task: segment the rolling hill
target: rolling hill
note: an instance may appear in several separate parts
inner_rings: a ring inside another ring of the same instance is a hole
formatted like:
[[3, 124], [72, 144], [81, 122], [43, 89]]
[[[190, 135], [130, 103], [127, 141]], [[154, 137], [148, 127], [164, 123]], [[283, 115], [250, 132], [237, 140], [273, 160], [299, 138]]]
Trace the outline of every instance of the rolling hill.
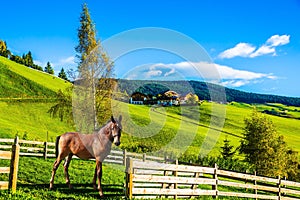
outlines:
[[[250, 115], [255, 106], [259, 111], [264, 112], [273, 120], [279, 134], [283, 135], [289, 146], [300, 152], [300, 137], [298, 133], [300, 132], [299, 120], [300, 114], [300, 108], [295, 106], [288, 106], [278, 103], [274, 104], [253, 104], [232, 102], [226, 105], [206, 101], [199, 107], [161, 107], [153, 108], [149, 106], [141, 105], [131, 105], [123, 102], [119, 102], [120, 110], [126, 114], [129, 120], [124, 120], [124, 133], [122, 137], [122, 148], [126, 148], [131, 150], [141, 152], [158, 150], [167, 144], [169, 144], [170, 149], [176, 151], [186, 144], [183, 142], [189, 138], [190, 143], [187, 149], [190, 154], [196, 155], [201, 151], [206, 149], [202, 145], [204, 141], [216, 141], [216, 143], [208, 143], [205, 145], [212, 145], [210, 155], [218, 155], [220, 147], [223, 143], [224, 138], [227, 136], [233, 145], [237, 147], [241, 139], [244, 126], [243, 119]], [[73, 126], [59, 120], [51, 118], [47, 112], [53, 104], [53, 99], [57, 90], [67, 88], [70, 84], [56, 77], [26, 67], [15, 63], [0, 56], [0, 86], [1, 90], [0, 95], [0, 137], [13, 137], [17, 134], [21, 137], [25, 137], [32, 140], [53, 141], [57, 135], [63, 134], [63, 132], [76, 130]], [[147, 86], [145, 90], [154, 93], [168, 89], [168, 85], [157, 82], [155, 87], [150, 87], [153, 82], [138, 83]], [[224, 125], [220, 127], [210, 128], [215, 126], [211, 119], [219, 118], [218, 112], [212, 112], [212, 109], [227, 111], [224, 117]], [[122, 89], [135, 88], [137, 81], [133, 81]], [[206, 86], [199, 82], [189, 83], [198, 87], [202, 85], [203, 92]], [[183, 88], [183, 84], [179, 82], [173, 83], [179, 90]], [[290, 100], [299, 100], [296, 98], [283, 97], [283, 99]], [[180, 143], [172, 145], [173, 138]], [[140, 128], [135, 133], [133, 132], [136, 127]], [[39, 98], [46, 101], [34, 101]], [[13, 97], [12, 101], [6, 99]], [[21, 99], [29, 99], [29, 101], [25, 101]], [[215, 86], [217, 91], [220, 87]], [[134, 123], [129, 124], [130, 121]], [[184, 133], [183, 135], [177, 134]]]
[[0, 56], [0, 98], [46, 98], [55, 97], [56, 93], [59, 89], [63, 89], [69, 86], [71, 84], [59, 78], [43, 72], [29, 68], [23, 65], [14, 62], [4, 57]]
[[49, 108], [53, 105], [54, 98], [56, 97], [56, 93], [59, 89], [63, 89], [71, 85], [70, 83], [49, 74], [29, 68], [23, 65], [18, 64], [0, 56], [0, 137], [13, 137], [18, 134], [22, 138], [47, 141], [47, 139], [54, 141], [55, 136], [67, 131], [74, 130], [74, 128], [70, 125], [57, 119], [53, 119], [48, 112]]

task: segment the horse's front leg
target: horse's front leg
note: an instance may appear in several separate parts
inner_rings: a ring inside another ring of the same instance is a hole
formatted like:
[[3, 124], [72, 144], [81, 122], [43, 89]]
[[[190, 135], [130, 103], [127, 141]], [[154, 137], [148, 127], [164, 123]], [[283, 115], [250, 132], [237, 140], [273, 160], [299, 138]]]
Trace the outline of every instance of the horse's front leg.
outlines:
[[62, 159], [59, 158], [61, 157], [57, 158], [53, 165], [52, 173], [50, 181], [50, 187], [48, 188], [53, 189], [54, 179], [56, 171], [60, 164], [62, 160]]
[[96, 160], [96, 168], [97, 172], [98, 184], [98, 189], [100, 197], [103, 197], [104, 196], [103, 193], [101, 185], [102, 171], [102, 162], [97, 159]]
[[73, 187], [70, 183], [70, 180], [68, 170], [73, 154], [70, 153], [67, 157], [64, 163], [64, 171], [66, 182], [66, 183], [71, 190]]

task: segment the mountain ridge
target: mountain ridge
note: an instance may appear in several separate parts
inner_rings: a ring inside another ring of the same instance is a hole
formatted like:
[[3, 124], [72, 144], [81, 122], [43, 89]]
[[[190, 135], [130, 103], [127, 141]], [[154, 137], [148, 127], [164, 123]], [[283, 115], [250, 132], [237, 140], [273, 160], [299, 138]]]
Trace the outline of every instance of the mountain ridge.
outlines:
[[121, 92], [125, 92], [130, 95], [135, 92], [140, 92], [145, 94], [149, 96], [155, 96], [170, 90], [176, 91], [178, 93], [182, 93], [191, 92], [197, 94], [201, 100], [212, 100], [218, 102], [229, 102], [254, 103], [279, 103], [290, 106], [300, 106], [300, 98], [296, 97], [280, 96], [281, 95], [262, 94], [242, 91], [221, 86], [216, 84], [203, 82], [204, 81], [193, 81], [195, 80], [183, 81], [180, 80], [176, 81], [165, 81], [143, 80], [131, 80], [119, 79], [118, 82], [119, 89]]

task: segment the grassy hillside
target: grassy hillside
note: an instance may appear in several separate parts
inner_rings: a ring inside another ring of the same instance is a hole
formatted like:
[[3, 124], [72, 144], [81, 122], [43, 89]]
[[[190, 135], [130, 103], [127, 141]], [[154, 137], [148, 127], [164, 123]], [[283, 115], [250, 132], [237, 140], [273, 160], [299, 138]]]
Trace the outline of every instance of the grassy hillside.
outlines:
[[41, 85], [22, 76], [8, 69], [4, 64], [0, 62], [0, 98], [33, 98], [31, 97], [40, 98], [44, 98], [51, 97], [55, 96], [55, 92], [52, 90]]
[[[131, 125], [127, 120], [123, 123], [124, 131], [131, 134], [122, 136], [123, 144], [125, 146], [142, 151], [149, 150], [159, 150], [167, 145], [167, 150], [171, 150], [175, 152], [182, 151], [183, 145], [186, 144], [182, 141], [190, 140], [192, 141], [188, 149], [188, 153], [196, 156], [201, 152], [203, 153], [207, 149], [213, 148], [208, 154], [214, 156], [219, 155], [220, 148], [223, 144], [226, 135], [231, 142], [236, 148], [240, 143], [242, 136], [244, 125], [244, 118], [250, 116], [254, 108], [262, 105], [254, 105], [235, 103], [228, 105], [224, 105], [205, 102], [200, 107], [200, 111], [198, 107], [186, 107], [183, 112], [180, 107], [159, 107], [154, 110], [147, 106], [142, 106], [123, 104], [121, 107], [125, 113], [129, 111], [129, 116], [133, 122]], [[287, 144], [295, 150], [300, 151], [300, 124], [300, 120], [268, 115], [272, 120], [279, 134], [284, 136]], [[226, 109], [226, 113], [224, 127], [218, 130], [210, 129], [211, 125], [210, 123], [211, 119], [219, 116], [212, 116], [211, 110], [212, 106]], [[204, 139], [212, 142], [207, 144], [214, 146], [202, 147]], [[176, 144], [170, 143], [177, 135]], [[217, 144], [212, 141], [217, 137]], [[183, 132], [180, 136], [179, 128]], [[273, 108], [264, 105], [270, 109]], [[200, 118], [197, 114], [200, 112]], [[152, 127], [158, 127], [156, 130]], [[220, 136], [217, 132], [220, 131]]]
[[0, 137], [13, 137], [18, 134], [22, 138], [26, 138], [34, 140], [38, 140], [47, 141], [47, 131], [49, 136], [48, 139], [53, 140], [58, 135], [67, 131], [73, 130], [73, 127], [56, 119], [51, 118], [49, 114], [47, 113], [50, 107], [54, 104], [52, 99], [56, 97], [56, 91], [67, 87], [71, 84], [61, 79], [45, 73], [27, 67], [23, 65], [18, 64], [0, 56]]
[[52, 105], [52, 103], [37, 103], [29, 102], [31, 103], [21, 102], [0, 102], [0, 137], [14, 137], [17, 133], [21, 138], [26, 137], [31, 140], [46, 141], [48, 131], [50, 141], [54, 141], [55, 137], [65, 132], [74, 130], [74, 128], [67, 123], [63, 122], [56, 118], [51, 118], [49, 113], [46, 113]]
[[[300, 138], [299, 107], [291, 106], [285, 106], [281, 104], [262, 104], [252, 105], [244, 103], [233, 103], [226, 105], [205, 102], [200, 107], [158, 107], [154, 109], [151, 107], [139, 105], [131, 105], [124, 103], [120, 103], [120, 110], [126, 115], [128, 120], [123, 120], [124, 132], [127, 133], [122, 136], [122, 143], [123, 147], [135, 151], [145, 152], [146, 151], [155, 151], [164, 148], [169, 151], [179, 152], [183, 153], [183, 148], [188, 147], [188, 152], [196, 156], [200, 153], [205, 153], [209, 151], [210, 155], [218, 155], [224, 139], [226, 135], [231, 142], [236, 148], [239, 144], [241, 139], [244, 126], [244, 118], [250, 115], [254, 106], [260, 111], [269, 111], [272, 115], [268, 114], [273, 121], [280, 135], [284, 135], [285, 139], [290, 146], [300, 152]], [[58, 135], [64, 132], [74, 130], [74, 127], [51, 117], [47, 112], [53, 103], [49, 102], [45, 103], [18, 101], [2, 101], [0, 103], [0, 137], [13, 137], [17, 134], [21, 137], [38, 140], [46, 140], [48, 131], [48, 139], [53, 140]], [[60, 79], [13, 62], [0, 56], [0, 85], [3, 96], [2, 97], [34, 98], [42, 96], [52, 96], [59, 89], [63, 89], [70, 84]], [[226, 111], [224, 127], [219, 127], [214, 124], [221, 117], [218, 111]], [[211, 109], [216, 109], [216, 113], [212, 115]]]
[[67, 87], [71, 84], [61, 79], [46, 73], [26, 67], [26, 66], [13, 62], [6, 58], [0, 56], [0, 72], [1, 79], [0, 84], [1, 90], [5, 90], [7, 93], [2, 92], [0, 97], [16, 97], [14, 96], [22, 97], [43, 96], [48, 95], [52, 96], [52, 93], [50, 91], [54, 92]]
[[[183, 111], [181, 107], [159, 107], [153, 110], [151, 107], [139, 105], [133, 105], [122, 103], [120, 105], [124, 116], [123, 125], [124, 133], [121, 139], [122, 143], [122, 147], [136, 151], [155, 151], [168, 147], [165, 150], [177, 152], [187, 145], [186, 141], [190, 141], [188, 152], [196, 156], [199, 152], [203, 153], [206, 149], [213, 148], [209, 155], [218, 155], [226, 135], [231, 142], [236, 148], [240, 143], [244, 126], [243, 120], [247, 116], [251, 115], [254, 106], [247, 104], [234, 103], [226, 105], [205, 102], [200, 106], [200, 110], [196, 107], [185, 107]], [[54, 140], [56, 136], [68, 131], [74, 130], [75, 128], [56, 118], [54, 120], [47, 112], [52, 103], [0, 102], [0, 137], [13, 137], [17, 134], [21, 137], [27, 136], [27, 139], [45, 141], [48, 133], [50, 142]], [[300, 152], [300, 121], [297, 119], [285, 118], [277, 116], [269, 115], [276, 127], [279, 134], [284, 135], [286, 141], [290, 147]], [[208, 132], [210, 129], [211, 111], [212, 106], [226, 109], [226, 114], [224, 127], [219, 130], [211, 130], [213, 132]], [[212, 138], [207, 141], [212, 141], [217, 137], [217, 144], [211, 143], [209, 148], [202, 147], [205, 137]], [[264, 106], [264, 110], [266, 105], [256, 105], [256, 107]]]

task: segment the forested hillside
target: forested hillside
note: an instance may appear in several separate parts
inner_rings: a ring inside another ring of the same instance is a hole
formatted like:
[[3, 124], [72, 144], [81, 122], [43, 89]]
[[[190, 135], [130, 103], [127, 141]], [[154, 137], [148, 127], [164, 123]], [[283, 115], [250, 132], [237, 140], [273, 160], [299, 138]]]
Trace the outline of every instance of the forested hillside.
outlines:
[[[273, 95], [261, 94], [245, 92], [233, 89], [223, 87], [219, 85], [197, 81], [156, 81], [134, 80], [125, 80], [121, 79], [117, 81], [121, 92], [125, 92], [130, 95], [134, 92], [140, 92], [147, 95], [152, 96], [171, 90], [175, 91], [180, 94], [190, 92], [197, 94], [201, 100], [211, 100], [223, 102], [225, 101], [229, 102], [236, 101], [234, 102], [253, 103], [279, 103], [290, 106], [300, 106], [300, 98], [289, 97]], [[226, 93], [226, 101], [224, 98], [224, 90]], [[213, 98], [210, 96], [213, 95]]]

